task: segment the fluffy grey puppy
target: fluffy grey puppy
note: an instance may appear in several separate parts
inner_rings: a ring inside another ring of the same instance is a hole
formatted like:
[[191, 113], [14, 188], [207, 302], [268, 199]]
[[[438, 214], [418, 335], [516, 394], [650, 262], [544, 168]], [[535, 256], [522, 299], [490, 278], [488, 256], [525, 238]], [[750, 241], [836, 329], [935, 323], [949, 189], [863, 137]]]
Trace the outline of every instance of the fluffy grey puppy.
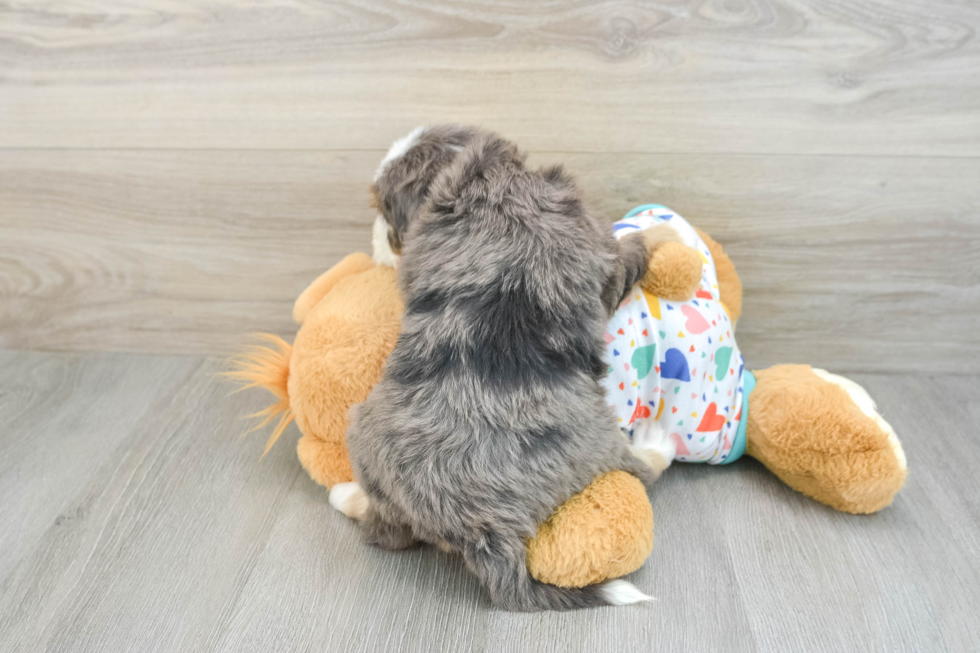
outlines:
[[368, 400], [354, 409], [346, 440], [356, 477], [368, 499], [359, 520], [368, 541], [387, 550], [407, 547], [419, 540], [449, 547], [462, 553], [469, 568], [483, 581], [496, 605], [515, 610], [566, 609], [633, 602], [647, 598], [623, 580], [577, 589], [560, 588], [533, 580], [526, 569], [525, 543], [554, 509], [605, 471], [624, 469], [649, 484], [656, 475], [633, 455], [608, 406], [599, 380], [605, 375], [603, 329], [611, 312], [646, 270], [647, 248], [642, 238], [615, 241], [607, 227], [585, 212], [572, 179], [559, 166], [531, 172], [516, 147], [498, 136], [467, 127], [443, 126], [417, 132], [383, 164], [374, 188], [394, 248], [401, 251], [399, 280], [406, 307], [401, 336]]

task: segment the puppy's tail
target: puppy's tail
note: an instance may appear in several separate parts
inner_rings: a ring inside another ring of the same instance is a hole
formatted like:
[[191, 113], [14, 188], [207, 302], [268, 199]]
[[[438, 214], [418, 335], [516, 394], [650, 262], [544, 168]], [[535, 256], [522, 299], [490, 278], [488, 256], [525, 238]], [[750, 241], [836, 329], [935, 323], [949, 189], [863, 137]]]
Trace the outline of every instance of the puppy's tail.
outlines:
[[645, 594], [630, 582], [620, 579], [614, 579], [599, 584], [578, 588], [562, 588], [532, 581], [541, 586], [540, 596], [545, 599], [546, 605], [545, 609], [554, 610], [564, 610], [588, 607], [609, 606], [624, 606], [646, 601], [652, 601], [653, 598]]
[[493, 602], [507, 609], [522, 611], [555, 610], [566, 610], [609, 605], [618, 606], [653, 600], [628, 582], [620, 579], [578, 588], [561, 587], [540, 582], [531, 576], [526, 566], [524, 542], [519, 539], [504, 538], [498, 535], [487, 534], [480, 542], [463, 545], [462, 550], [467, 564], [480, 578], [489, 591]]
[[249, 418], [261, 418], [262, 421], [252, 428], [247, 433], [263, 428], [278, 416], [278, 421], [266, 444], [263, 456], [268, 452], [295, 417], [291, 408], [288, 393], [289, 364], [293, 347], [277, 335], [261, 333], [254, 336], [260, 340], [267, 342], [272, 346], [253, 345], [231, 361], [232, 370], [222, 373], [226, 377], [232, 379], [240, 384], [239, 390], [258, 387], [267, 389], [277, 398], [277, 402], [262, 410], [247, 416]]

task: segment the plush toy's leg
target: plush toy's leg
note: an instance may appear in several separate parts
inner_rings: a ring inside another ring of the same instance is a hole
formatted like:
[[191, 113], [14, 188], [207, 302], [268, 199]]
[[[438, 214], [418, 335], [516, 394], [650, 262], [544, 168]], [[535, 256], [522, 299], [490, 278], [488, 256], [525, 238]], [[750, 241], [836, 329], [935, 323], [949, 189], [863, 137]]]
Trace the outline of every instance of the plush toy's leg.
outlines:
[[653, 546], [653, 512], [644, 487], [638, 478], [623, 471], [614, 471], [599, 477], [583, 490], [558, 507], [548, 520], [539, 526], [536, 536], [527, 542], [527, 567], [532, 577], [542, 582], [563, 587], [582, 587], [627, 574], [639, 568], [650, 554]]
[[294, 304], [293, 317], [297, 323], [302, 324], [310, 310], [319, 303], [322, 298], [344, 277], [371, 269], [375, 265], [371, 257], [363, 253], [354, 253], [347, 256], [327, 271], [322, 274], [302, 292]]
[[804, 365], [781, 365], [755, 373], [757, 383], [749, 398], [746, 453], [759, 460], [791, 487], [839, 510], [854, 513], [871, 513], [889, 505], [903, 484], [907, 473], [906, 460], [900, 444], [891, 427], [876, 413], [874, 403], [865, 391], [854, 382]]
[[733, 323], [737, 321], [741, 314], [742, 298], [742, 284], [736, 272], [734, 265], [721, 246], [702, 230], [696, 229], [699, 236], [709, 249], [715, 264], [715, 269], [718, 280], [720, 299], [729, 312], [729, 317]]
[[353, 480], [353, 474], [343, 436], [326, 439], [306, 433], [299, 440], [297, 446], [297, 454], [302, 465], [314, 481], [327, 487], [331, 487], [339, 483], [346, 483]]

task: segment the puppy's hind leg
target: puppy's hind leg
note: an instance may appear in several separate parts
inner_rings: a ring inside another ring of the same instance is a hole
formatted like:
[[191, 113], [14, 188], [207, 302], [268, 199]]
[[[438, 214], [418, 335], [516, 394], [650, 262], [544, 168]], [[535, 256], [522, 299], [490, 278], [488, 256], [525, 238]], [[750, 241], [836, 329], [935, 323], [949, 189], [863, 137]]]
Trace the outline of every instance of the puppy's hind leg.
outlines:
[[539, 582], [531, 577], [527, 569], [525, 544], [523, 539], [515, 534], [487, 533], [479, 542], [467, 542], [462, 549], [467, 566], [477, 575], [489, 592], [493, 603], [505, 609], [519, 611], [565, 610], [606, 605], [625, 605], [652, 599], [624, 580], [615, 580], [579, 588], [565, 588]]
[[413, 547], [417, 542], [410, 527], [382, 519], [374, 509], [369, 507], [362, 519], [358, 522], [366, 542], [384, 550], [401, 550]]

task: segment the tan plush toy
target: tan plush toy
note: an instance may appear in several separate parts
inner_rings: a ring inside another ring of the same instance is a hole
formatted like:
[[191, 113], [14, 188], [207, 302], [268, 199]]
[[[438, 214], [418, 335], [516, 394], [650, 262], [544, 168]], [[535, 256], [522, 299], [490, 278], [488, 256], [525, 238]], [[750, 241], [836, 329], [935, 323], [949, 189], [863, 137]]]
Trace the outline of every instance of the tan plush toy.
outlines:
[[[375, 264], [366, 254], [352, 254], [313, 282], [296, 301], [293, 316], [301, 326], [292, 345], [275, 336], [262, 336], [275, 346], [250, 349], [229, 375], [251, 387], [265, 387], [280, 400], [258, 415], [265, 418], [260, 427], [280, 417], [265, 449], [267, 451], [294, 418], [302, 434], [296, 450], [303, 466], [316, 482], [340, 492], [353, 477], [344, 442], [350, 407], [364, 400], [381, 375], [383, 363], [397, 341], [402, 310], [393, 267]], [[870, 397], [855, 383], [803, 365], [781, 365], [755, 373], [756, 384], [746, 399], [745, 453], [759, 460], [791, 487], [839, 510], [856, 513], [874, 512], [889, 504], [905, 480], [906, 460], [894, 432], [876, 413]], [[568, 587], [580, 587], [623, 575], [640, 567], [653, 549], [653, 512], [641, 482], [621, 470], [603, 475], [555, 510], [527, 546], [527, 564], [532, 575], [540, 581]], [[657, 248], [641, 286], [646, 299], [686, 300], [694, 294], [708, 259], [689, 246], [673, 243]], [[741, 285], [730, 259], [706, 233], [697, 232], [710, 251], [720, 302], [733, 325], [741, 311]], [[655, 455], [650, 463], [665, 465]]]

